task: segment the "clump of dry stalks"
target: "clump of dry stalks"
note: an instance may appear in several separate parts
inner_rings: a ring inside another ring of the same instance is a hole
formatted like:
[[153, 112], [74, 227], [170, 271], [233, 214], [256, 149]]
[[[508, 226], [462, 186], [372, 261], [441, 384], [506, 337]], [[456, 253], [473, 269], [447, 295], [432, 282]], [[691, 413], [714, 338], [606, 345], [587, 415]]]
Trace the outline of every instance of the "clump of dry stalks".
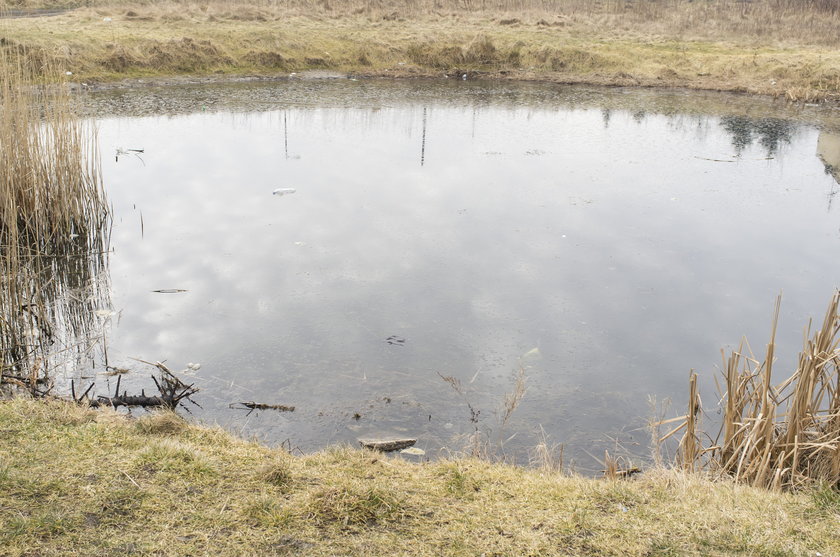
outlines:
[[707, 471], [731, 477], [737, 482], [776, 489], [795, 488], [819, 481], [830, 486], [840, 486], [840, 312], [840, 290], [833, 295], [820, 329], [812, 333], [810, 322], [805, 331], [804, 344], [797, 367], [791, 376], [777, 385], [772, 384], [776, 331], [781, 300], [777, 298], [770, 339], [763, 362], [755, 359], [744, 342], [727, 356], [723, 351], [723, 385], [718, 385], [721, 394], [722, 422], [717, 438], [708, 446], [703, 446], [700, 428], [701, 406], [695, 372], [690, 377], [689, 411], [686, 415], [671, 421], [682, 421], [678, 427], [659, 439], [661, 443], [679, 431], [684, 429], [677, 460], [686, 471]]
[[[61, 84], [58, 70], [0, 44], [0, 373], [0, 382], [24, 383], [32, 388], [49, 374], [50, 354], [67, 349], [61, 344], [69, 338], [86, 339], [95, 320], [94, 311], [102, 306], [103, 285], [95, 279], [104, 262], [109, 213], [100, 177], [94, 131], [74, 116], [69, 90]], [[45, 75], [53, 78], [51, 83], [43, 82]]]

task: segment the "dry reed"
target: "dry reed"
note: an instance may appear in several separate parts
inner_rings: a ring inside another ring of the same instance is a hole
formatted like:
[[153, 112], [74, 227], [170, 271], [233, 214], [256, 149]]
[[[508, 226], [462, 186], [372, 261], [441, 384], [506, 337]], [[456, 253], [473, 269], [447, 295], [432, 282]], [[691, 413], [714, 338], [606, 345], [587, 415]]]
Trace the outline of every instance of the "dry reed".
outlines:
[[831, 486], [840, 486], [840, 312], [840, 290], [833, 295], [821, 327], [812, 334], [810, 322], [805, 331], [803, 348], [793, 375], [777, 385], [773, 385], [773, 367], [780, 298], [776, 302], [770, 338], [763, 361], [753, 358], [745, 341], [727, 357], [723, 351], [723, 381], [721, 397], [722, 423], [716, 439], [707, 447], [702, 447], [699, 420], [701, 409], [695, 374], [691, 375], [689, 410], [677, 428], [660, 438], [660, 443], [680, 430], [684, 430], [679, 453], [681, 466], [688, 471], [702, 470], [731, 477], [737, 482], [774, 489], [795, 488], [811, 483], [821, 482]]
[[[58, 83], [59, 74], [43, 60], [20, 51], [0, 47], [0, 367], [3, 379], [35, 389], [49, 375], [52, 356], [67, 349], [66, 340], [73, 339], [78, 344], [87, 339], [95, 318], [94, 311], [102, 307], [103, 285], [95, 279], [103, 266], [109, 213], [101, 183], [94, 131], [74, 116], [70, 94], [66, 87]], [[53, 84], [44, 83], [43, 76], [53, 76]]]

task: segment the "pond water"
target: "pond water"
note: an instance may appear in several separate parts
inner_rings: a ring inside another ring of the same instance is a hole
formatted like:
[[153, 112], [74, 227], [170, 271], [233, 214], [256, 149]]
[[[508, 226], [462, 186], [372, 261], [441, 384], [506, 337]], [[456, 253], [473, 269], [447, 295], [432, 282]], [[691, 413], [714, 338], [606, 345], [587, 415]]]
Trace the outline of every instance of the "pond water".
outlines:
[[[673, 415], [686, 403], [689, 369], [698, 369], [707, 409], [714, 414], [714, 380], [722, 349], [748, 336], [756, 353], [764, 351], [775, 295], [784, 291], [777, 365], [791, 369], [808, 317], [819, 318], [840, 278], [840, 210], [833, 201], [838, 187], [838, 111], [732, 95], [577, 88], [540, 84], [339, 79], [135, 89], [86, 94], [85, 103], [98, 124], [104, 181], [115, 212], [109, 264], [113, 314], [107, 321], [108, 363], [133, 369], [122, 384], [149, 387], [149, 368], [131, 359], [165, 360], [174, 371], [199, 361], [196, 417], [245, 435], [307, 451], [364, 437], [410, 435], [429, 456], [462, 452], [475, 430], [499, 453], [521, 464], [538, 442], [563, 443], [581, 471], [600, 467], [592, 457], [619, 443], [630, 455], [648, 455], [646, 421], [653, 416], [648, 396], [674, 400]], [[527, 378], [524, 398], [505, 424], [500, 410], [521, 369]], [[296, 406], [295, 412], [246, 412], [228, 406], [243, 401]]]

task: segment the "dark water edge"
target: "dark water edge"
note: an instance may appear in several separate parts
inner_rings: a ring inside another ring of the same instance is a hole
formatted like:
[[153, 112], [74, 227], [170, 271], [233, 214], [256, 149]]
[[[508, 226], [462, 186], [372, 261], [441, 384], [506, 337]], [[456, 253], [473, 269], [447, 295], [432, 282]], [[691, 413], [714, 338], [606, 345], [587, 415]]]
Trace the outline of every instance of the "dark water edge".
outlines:
[[[769, 117], [838, 130], [840, 126], [840, 106], [790, 102], [784, 99], [746, 94], [683, 89], [637, 88], [547, 84], [539, 82], [433, 79], [428, 78], [372, 79], [331, 76], [326, 78], [286, 78], [279, 81], [262, 81], [240, 80], [205, 83], [159, 85], [152, 79], [148, 85], [97, 91], [81, 91], [80, 114], [95, 117], [134, 117], [156, 115], [181, 115], [210, 111], [257, 112], [289, 108], [338, 108], [351, 106], [357, 108], [381, 108], [412, 104], [448, 102], [441, 95], [458, 95], [448, 101], [482, 107], [545, 107], [628, 111], [639, 116], [647, 114], [695, 116], [735, 116], [753, 118]], [[281, 98], [277, 94], [277, 87], [283, 90]]]

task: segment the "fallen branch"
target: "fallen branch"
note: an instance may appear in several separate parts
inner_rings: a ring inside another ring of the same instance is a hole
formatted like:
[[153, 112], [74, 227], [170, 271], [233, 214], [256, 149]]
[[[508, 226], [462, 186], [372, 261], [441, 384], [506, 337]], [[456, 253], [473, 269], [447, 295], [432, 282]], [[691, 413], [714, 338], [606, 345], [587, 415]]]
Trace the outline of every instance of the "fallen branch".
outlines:
[[158, 396], [132, 395], [122, 394], [124, 395], [111, 397], [100, 396], [95, 400], [90, 401], [90, 407], [110, 406], [115, 408], [121, 406], [132, 407], [130, 406], [141, 407], [162, 407], [173, 408], [177, 405], [177, 401]]
[[238, 409], [250, 409], [251, 411], [256, 410], [276, 410], [282, 412], [295, 412], [295, 406], [290, 406], [278, 404], [270, 404], [251, 402], [237, 402], [229, 405], [229, 408]]
[[200, 390], [192, 384], [186, 384], [173, 374], [169, 368], [160, 362], [153, 363], [142, 360], [137, 360], [155, 367], [160, 371], [160, 377], [151, 376], [159, 394], [152, 396], [148, 396], [143, 389], [140, 395], [129, 395], [125, 390], [120, 395], [120, 387], [122, 375], [118, 376], [114, 396], [99, 396], [94, 399], [89, 398], [88, 394], [93, 387], [92, 383], [81, 396], [76, 397], [75, 386], [71, 380], [71, 393], [74, 403], [86, 403], [93, 408], [108, 406], [115, 408], [122, 406], [129, 407], [160, 407], [175, 409], [182, 400], [186, 399], [198, 406], [190, 397]]

